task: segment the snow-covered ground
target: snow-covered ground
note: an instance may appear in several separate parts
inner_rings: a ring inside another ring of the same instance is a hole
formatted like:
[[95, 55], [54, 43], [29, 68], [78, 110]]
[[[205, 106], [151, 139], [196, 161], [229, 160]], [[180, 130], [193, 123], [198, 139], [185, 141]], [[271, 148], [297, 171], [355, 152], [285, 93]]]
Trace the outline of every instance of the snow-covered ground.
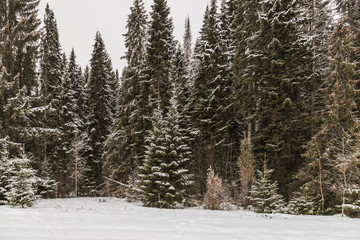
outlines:
[[339, 216], [325, 217], [315, 216], [269, 215], [256, 214], [248, 211], [210, 211], [196, 208], [172, 210], [144, 208], [138, 203], [133, 204], [119, 199], [106, 199], [106, 202], [99, 202], [99, 198], [82, 198], [80, 199], [69, 199], [43, 200], [36, 207], [27, 209], [12, 208], [7, 206], [0, 207], [0, 240], [53, 240], [57, 239], [66, 240], [99, 240], [140, 239], [169, 240], [176, 239], [211, 240], [211, 239], [224, 240], [232, 239], [237, 240], [246, 240], [250, 239], [259, 240], [266, 239], [283, 240], [287, 239], [298, 240], [342, 240], [360, 239], [360, 219], [343, 218]]

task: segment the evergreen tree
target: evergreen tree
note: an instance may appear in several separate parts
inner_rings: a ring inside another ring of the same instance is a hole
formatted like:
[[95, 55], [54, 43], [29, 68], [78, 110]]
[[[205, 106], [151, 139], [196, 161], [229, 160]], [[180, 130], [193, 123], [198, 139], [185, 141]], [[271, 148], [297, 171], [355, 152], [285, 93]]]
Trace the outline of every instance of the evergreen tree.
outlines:
[[[237, 59], [240, 65], [236, 68], [244, 68], [237, 72], [238, 77], [237, 84], [240, 89], [237, 99], [243, 97], [242, 109], [247, 125], [248, 135], [252, 135], [255, 157], [261, 159], [265, 151], [271, 160], [270, 167], [276, 170], [274, 177], [283, 188], [281, 190], [283, 194], [290, 194], [289, 183], [292, 176], [302, 164], [302, 146], [308, 141], [309, 133], [308, 114], [304, 105], [307, 99], [302, 93], [306, 82], [311, 58], [308, 40], [301, 35], [300, 29], [302, 25], [298, 2], [285, 0], [250, 2], [245, 7], [246, 14], [243, 20], [243, 30], [239, 33], [245, 36], [239, 44]], [[250, 36], [246, 30], [245, 24], [250, 21], [255, 22], [255, 27], [250, 30]]]
[[[216, 0], [212, 0], [210, 7], [205, 11], [203, 26], [201, 30], [200, 37], [195, 50], [195, 56], [198, 61], [198, 67], [195, 77], [191, 103], [192, 113], [192, 119], [194, 126], [198, 133], [195, 140], [197, 146], [193, 147], [197, 149], [194, 156], [197, 165], [199, 181], [204, 192], [206, 178], [205, 174], [202, 170], [212, 164], [215, 169], [219, 169], [219, 173], [226, 178], [232, 178], [234, 174], [228, 170], [236, 168], [236, 157], [229, 151], [230, 143], [230, 127], [234, 126], [233, 115], [230, 110], [232, 86], [232, 78], [230, 75], [231, 64], [230, 59], [225, 58], [226, 53], [221, 43], [222, 39], [221, 24], [217, 10]], [[235, 126], [235, 133], [239, 129]]]
[[0, 35], [0, 54], [2, 57], [2, 65], [7, 73], [4, 76], [4, 81], [7, 83], [3, 85], [1, 91], [2, 91], [1, 108], [7, 103], [7, 97], [13, 97], [17, 90], [25, 85], [27, 95], [31, 95], [30, 94], [36, 84], [36, 76], [35, 65], [37, 49], [38, 45], [40, 20], [37, 18], [37, 14], [39, 2], [38, 0], [27, 0], [19, 2], [14, 0], [1, 1], [0, 16], [0, 29], [2, 29], [2, 33]]
[[257, 213], [268, 213], [281, 212], [284, 204], [282, 197], [278, 192], [278, 187], [276, 182], [272, 182], [269, 178], [273, 170], [267, 168], [267, 161], [268, 160], [264, 159], [263, 167], [263, 171], [257, 170], [258, 175], [258, 179], [254, 183], [250, 191], [250, 196], [249, 198], [251, 205]]
[[6, 193], [6, 197], [10, 205], [15, 206], [21, 206], [22, 208], [26, 207], [30, 207], [34, 205], [38, 199], [38, 197], [36, 194], [36, 187], [37, 179], [35, 175], [35, 171], [30, 166], [31, 162], [30, 158], [26, 155], [23, 146], [22, 148], [19, 157], [9, 158], [10, 167], [12, 175], [9, 182], [9, 187], [10, 191]]
[[68, 166], [72, 158], [71, 154], [74, 140], [77, 129], [78, 118], [77, 113], [77, 108], [76, 93], [73, 89], [74, 82], [71, 82], [69, 73], [68, 64], [65, 55], [63, 57], [63, 75], [59, 86], [60, 90], [59, 101], [59, 113], [58, 130], [59, 132], [57, 141], [56, 154], [58, 169], [59, 178], [57, 179], [58, 183], [58, 192], [59, 196], [64, 197], [66, 196], [69, 190], [70, 180], [70, 174], [68, 170]]
[[147, 148], [144, 165], [141, 168], [141, 173], [142, 181], [141, 187], [144, 192], [142, 200], [145, 206], [164, 208], [171, 208], [179, 203], [183, 203], [185, 199], [185, 193], [186, 187], [190, 184], [188, 170], [184, 168], [184, 164], [189, 160], [186, 156], [188, 156], [190, 150], [183, 136], [183, 131], [179, 125], [179, 118], [177, 98], [175, 91], [170, 101], [171, 105], [165, 121], [163, 120], [161, 112], [159, 108], [154, 112], [154, 119], [153, 128], [149, 133]]
[[121, 84], [117, 101], [117, 108], [115, 116], [115, 120], [112, 126], [112, 131], [105, 143], [103, 159], [104, 165], [104, 174], [112, 179], [123, 182], [126, 182], [129, 176], [141, 163], [140, 159], [143, 152], [143, 141], [144, 129], [142, 124], [143, 120], [143, 112], [146, 105], [141, 105], [141, 99], [143, 99], [141, 88], [142, 69], [145, 61], [146, 47], [147, 16], [145, 10], [144, 3], [140, 0], [135, 0], [127, 21], [127, 32], [125, 35], [125, 43], [127, 50], [125, 57], [128, 65], [124, 70]]
[[109, 75], [108, 60], [108, 55], [105, 49], [105, 46], [100, 33], [97, 31], [91, 60], [90, 63], [89, 89], [89, 105], [90, 109], [88, 119], [88, 127], [89, 147], [88, 163], [89, 169], [87, 176], [90, 186], [88, 186], [90, 193], [95, 193], [97, 187], [102, 181], [102, 163], [101, 158], [103, 149], [103, 145], [109, 133], [111, 121], [111, 109], [109, 108], [110, 98], [108, 90]]
[[6, 195], [9, 190], [9, 186], [11, 174], [9, 167], [10, 158], [8, 141], [5, 137], [5, 139], [1, 139], [2, 141], [2, 149], [0, 155], [0, 205], [8, 203], [7, 202], [7, 200]]
[[56, 151], [58, 144], [59, 134], [58, 129], [59, 125], [60, 97], [60, 86], [64, 73], [64, 65], [59, 38], [57, 24], [54, 13], [50, 8], [48, 4], [45, 10], [43, 31], [42, 34], [41, 43], [40, 80], [41, 90], [40, 94], [41, 98], [35, 105], [38, 110], [38, 114], [37, 118], [38, 122], [38, 126], [41, 126], [41, 130], [39, 133], [37, 146], [35, 151], [36, 161], [40, 161], [44, 164], [49, 166], [50, 171], [49, 176], [53, 175], [56, 181], [59, 182], [61, 177], [58, 162], [59, 158], [57, 158]]
[[187, 70], [188, 76], [190, 76], [191, 67], [192, 51], [192, 35], [191, 28], [190, 19], [188, 16], [185, 21], [185, 31], [183, 39], [184, 57], [184, 63], [185, 67]]
[[152, 6], [151, 19], [148, 33], [149, 37], [147, 46], [145, 78], [148, 83], [151, 104], [150, 105], [151, 109], [153, 109], [159, 98], [161, 101], [161, 109], [165, 109], [164, 113], [166, 113], [169, 106], [169, 102], [171, 95], [171, 85], [170, 81], [171, 73], [171, 64], [175, 49], [173, 30], [173, 22], [170, 16], [170, 9], [166, 0], [154, 0], [154, 4]]
[[[356, 104], [355, 99], [356, 88], [355, 84], [358, 80], [358, 72], [356, 69], [356, 63], [351, 60], [351, 56], [355, 50], [353, 43], [354, 37], [348, 24], [341, 20], [336, 27], [332, 38], [330, 47], [331, 57], [331, 76], [327, 85], [327, 107], [320, 130], [311, 140], [306, 147], [307, 166], [299, 173], [299, 179], [305, 182], [304, 186], [309, 190], [312, 196], [320, 195], [321, 199], [321, 211], [324, 215], [326, 209], [330, 209], [340, 202], [341, 198], [338, 193], [346, 178], [341, 177], [346, 176], [349, 172], [353, 172], [355, 179], [358, 175], [355, 171], [358, 165], [353, 162], [352, 167], [347, 168], [347, 159], [353, 161], [353, 156], [357, 151], [357, 146], [359, 139], [359, 130]], [[346, 166], [345, 175], [344, 174], [344, 166]]]
[[145, 159], [143, 164], [140, 168], [141, 185], [140, 186], [143, 191], [144, 191], [142, 201], [145, 206], [162, 208], [163, 207], [171, 207], [166, 205], [164, 198], [168, 189], [166, 185], [169, 175], [168, 173], [161, 171], [163, 167], [160, 165], [164, 162], [166, 154], [166, 149], [165, 144], [166, 142], [164, 132], [164, 123], [162, 115], [162, 111], [160, 109], [160, 103], [158, 108], [154, 110], [153, 125], [152, 129], [148, 132], [148, 136], [146, 140], [146, 146]]
[[310, 136], [313, 136], [317, 132], [321, 122], [321, 115], [325, 108], [324, 104], [326, 81], [324, 81], [327, 77], [329, 73], [329, 57], [328, 44], [331, 38], [333, 22], [333, 14], [330, 1], [315, 0], [304, 0], [304, 6], [302, 11], [305, 24], [304, 25], [304, 33], [305, 37], [311, 36], [311, 54], [312, 58], [311, 60], [310, 71], [307, 77], [306, 84], [303, 94], [308, 96], [306, 105], [308, 106], [310, 129]]

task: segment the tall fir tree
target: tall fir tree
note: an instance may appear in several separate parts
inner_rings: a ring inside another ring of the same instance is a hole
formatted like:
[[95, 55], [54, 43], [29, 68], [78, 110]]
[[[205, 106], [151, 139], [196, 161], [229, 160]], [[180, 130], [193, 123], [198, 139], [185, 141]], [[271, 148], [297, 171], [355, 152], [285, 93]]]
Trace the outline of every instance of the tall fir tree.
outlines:
[[[205, 190], [206, 178], [206, 173], [202, 170], [207, 168], [212, 164], [218, 171], [222, 177], [230, 177], [236, 168], [236, 156], [232, 156], [232, 161], [230, 160], [229, 145], [230, 134], [229, 129], [233, 122], [232, 115], [230, 110], [232, 86], [231, 67], [231, 54], [226, 52], [221, 43], [224, 39], [222, 39], [221, 23], [217, 9], [217, 2], [213, 0], [210, 6], [205, 13], [199, 40], [196, 47], [195, 56], [198, 60], [198, 64], [195, 77], [191, 103], [192, 113], [192, 120], [194, 124], [194, 128], [198, 131], [194, 155], [197, 166], [199, 180], [203, 191]], [[232, 168], [233, 171], [228, 171]], [[225, 22], [223, 28], [225, 28]]]
[[[302, 155], [303, 151], [302, 146], [309, 140], [309, 127], [307, 113], [304, 104], [306, 100], [302, 94], [307, 78], [311, 56], [309, 50], [309, 42], [300, 32], [302, 24], [300, 16], [300, 9], [297, 1], [275, 0], [273, 1], [253, 1], [241, 6], [246, 13], [239, 33], [241, 38], [238, 47], [237, 60], [238, 64], [237, 81], [237, 87], [240, 89], [238, 99], [244, 96], [242, 103], [242, 109], [247, 125], [247, 130], [253, 141], [255, 155], [258, 160], [262, 158], [265, 153], [269, 156], [271, 168], [275, 169], [274, 177], [283, 188], [281, 190], [287, 197], [290, 191], [290, 180], [303, 163]], [[256, 25], [248, 31], [246, 24], [253, 21]]]
[[148, 136], [146, 140], [146, 146], [145, 159], [142, 166], [140, 166], [140, 172], [141, 182], [140, 187], [143, 191], [142, 197], [142, 201], [145, 206], [161, 208], [165, 206], [166, 202], [164, 200], [167, 188], [166, 183], [164, 180], [168, 180], [168, 173], [163, 172], [161, 164], [164, 162], [166, 154], [165, 140], [164, 129], [164, 122], [161, 109], [160, 108], [160, 103], [154, 111], [152, 129], [148, 132]]
[[[39, 28], [40, 22], [37, 15], [39, 2], [38, 0], [28, 0], [19, 2], [14, 0], [4, 0], [0, 2], [0, 27], [1, 31], [0, 36], [0, 50], [1, 70], [2, 74], [0, 92], [0, 119], [1, 123], [0, 130], [0, 137], [10, 136], [11, 141], [25, 143], [29, 138], [29, 133], [23, 130], [24, 125], [18, 126], [16, 121], [12, 121], [12, 118], [18, 118], [12, 114], [22, 114], [18, 111], [17, 113], [8, 107], [15, 101], [21, 105], [28, 106], [27, 100], [29, 96], [34, 95], [36, 85], [36, 66], [38, 46], [38, 41], [40, 34]], [[26, 117], [23, 115], [23, 121]], [[25, 102], [19, 103], [23, 100]]]
[[109, 133], [112, 119], [111, 118], [110, 98], [108, 85], [109, 79], [108, 53], [106, 52], [105, 45], [102, 39], [100, 32], [97, 31], [92, 56], [90, 63], [89, 90], [89, 107], [90, 107], [88, 119], [88, 128], [89, 146], [88, 165], [90, 169], [87, 174], [89, 185], [89, 194], [96, 194], [97, 189], [102, 181], [102, 163], [101, 158], [103, 149], [103, 145]]
[[104, 174], [112, 179], [123, 182], [127, 181], [130, 175], [141, 163], [140, 159], [143, 152], [142, 139], [144, 131], [142, 124], [142, 116], [145, 106], [141, 104], [141, 99], [143, 98], [141, 89], [142, 73], [144, 65], [146, 53], [147, 27], [147, 17], [143, 1], [141, 0], [135, 0], [131, 8], [131, 12], [127, 21], [127, 32], [125, 35], [125, 43], [127, 50], [125, 57], [127, 61], [127, 65], [123, 72], [122, 81], [119, 91], [119, 95], [117, 101], [117, 107], [115, 116], [115, 120], [112, 126], [112, 131], [105, 143], [103, 159], [104, 163]]
[[41, 127], [41, 130], [39, 134], [39, 143], [36, 149], [36, 160], [42, 162], [42, 164], [49, 166], [51, 173], [57, 182], [62, 177], [59, 170], [58, 159], [56, 154], [57, 142], [59, 134], [58, 130], [59, 124], [59, 113], [60, 105], [59, 101], [60, 97], [60, 86], [64, 73], [64, 65], [59, 38], [57, 24], [53, 10], [47, 4], [45, 11], [41, 42], [40, 71], [40, 91], [41, 101], [38, 101], [35, 107], [39, 108], [37, 119], [38, 119], [38, 123]]
[[[320, 196], [321, 213], [325, 214], [327, 209], [330, 209], [341, 202], [337, 194], [339, 179], [336, 173], [340, 171], [337, 166], [344, 166], [342, 160], [347, 159], [357, 152], [357, 146], [359, 139], [359, 120], [357, 116], [357, 108], [355, 100], [356, 92], [356, 85], [359, 77], [355, 62], [351, 59], [351, 55], [357, 50], [354, 46], [354, 36], [349, 25], [342, 20], [340, 20], [331, 39], [330, 51], [331, 55], [331, 74], [327, 86], [327, 98], [326, 96], [327, 107], [322, 120], [323, 122], [320, 129], [306, 146], [306, 157], [308, 161], [306, 166], [298, 175], [300, 180], [304, 181], [303, 190], [307, 191], [314, 197]], [[359, 165], [354, 165], [355, 169]]]
[[165, 110], [164, 113], [166, 113], [168, 108], [171, 95], [171, 65], [175, 50], [175, 45], [173, 33], [173, 22], [170, 16], [170, 9], [166, 0], [154, 0], [152, 8], [150, 24], [148, 33], [149, 37], [147, 46], [145, 78], [148, 83], [150, 100], [150, 113], [154, 107], [151, 106], [156, 104], [160, 98], [161, 104], [160, 108]]
[[187, 70], [188, 75], [190, 76], [191, 67], [192, 51], [192, 36], [190, 19], [188, 16], [185, 21], [185, 32], [183, 38], [184, 57], [184, 64]]
[[164, 121], [159, 107], [154, 113], [154, 118], [153, 129], [149, 132], [147, 146], [147, 150], [144, 164], [141, 168], [142, 183], [141, 187], [144, 192], [142, 200], [145, 206], [164, 208], [171, 208], [178, 204], [184, 203], [186, 187], [191, 184], [190, 177], [187, 170], [184, 165], [188, 160], [190, 149], [186, 142], [183, 129], [179, 126], [180, 115], [178, 111], [177, 95], [175, 91], [178, 90], [174, 87], [174, 93], [170, 101], [171, 106]]

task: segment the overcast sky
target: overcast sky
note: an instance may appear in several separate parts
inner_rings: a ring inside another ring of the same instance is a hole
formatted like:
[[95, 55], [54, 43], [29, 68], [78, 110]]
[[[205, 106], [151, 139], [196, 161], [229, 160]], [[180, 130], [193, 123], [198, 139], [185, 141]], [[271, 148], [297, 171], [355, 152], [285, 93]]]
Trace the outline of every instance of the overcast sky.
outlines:
[[[101, 32], [106, 48], [110, 55], [115, 69], [119, 69], [120, 73], [125, 64], [125, 62], [119, 58], [124, 55], [125, 49], [123, 35], [126, 31], [126, 25], [127, 17], [130, 12], [130, 8], [133, 4], [133, 0], [41, 0], [39, 16], [43, 20], [44, 11], [46, 4], [49, 3], [50, 7], [54, 11], [57, 21], [63, 52], [64, 50], [68, 56], [73, 46], [76, 53], [78, 63], [83, 67], [88, 64], [90, 59], [95, 36], [97, 29]], [[190, 17], [194, 42], [202, 24], [202, 20], [205, 9], [210, 0], [168, 0], [175, 28], [174, 34], [176, 39], [182, 41], [185, 20], [186, 16]], [[143, 0], [149, 14], [153, 0]]]

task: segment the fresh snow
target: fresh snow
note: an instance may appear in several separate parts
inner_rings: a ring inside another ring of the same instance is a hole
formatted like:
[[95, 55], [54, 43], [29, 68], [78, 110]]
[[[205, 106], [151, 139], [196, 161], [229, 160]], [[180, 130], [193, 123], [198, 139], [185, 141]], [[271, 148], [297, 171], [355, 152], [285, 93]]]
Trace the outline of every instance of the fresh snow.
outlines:
[[260, 240], [264, 239], [285, 240], [343, 240], [360, 239], [360, 219], [353, 219], [337, 216], [298, 216], [278, 214], [272, 215], [258, 214], [248, 211], [239, 210], [235, 211], [213, 211], [196, 208], [170, 210], [164, 209], [154, 209], [142, 207], [140, 203], [128, 203], [124, 200], [106, 198], [104, 203], [102, 198], [82, 198], [78, 199], [68, 199], [42, 200], [36, 207], [24, 209], [5, 206], [0, 206], [0, 240], [7, 240], [91, 240], [117, 240], [122, 239], [127, 240], [142, 239], [170, 240], [176, 239], [210, 240], [214, 239], [221, 240]]

